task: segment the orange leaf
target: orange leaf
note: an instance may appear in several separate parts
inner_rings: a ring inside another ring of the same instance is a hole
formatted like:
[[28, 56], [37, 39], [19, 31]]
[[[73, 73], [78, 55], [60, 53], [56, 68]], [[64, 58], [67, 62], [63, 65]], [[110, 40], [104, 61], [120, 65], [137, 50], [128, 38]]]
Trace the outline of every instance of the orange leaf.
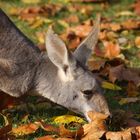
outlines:
[[82, 140], [99, 140], [103, 135], [106, 131], [107, 130], [106, 126], [104, 122], [105, 120], [108, 116], [104, 114], [96, 112], [88, 112], [88, 114], [89, 118], [93, 121], [91, 123], [87, 124], [86, 124], [83, 126], [84, 130], [84, 138], [83, 136]]
[[120, 49], [119, 45], [112, 42], [110, 42], [104, 41], [103, 43], [105, 48], [104, 51], [104, 56], [110, 59], [112, 59], [116, 57], [120, 54]]
[[54, 140], [56, 139], [50, 136], [44, 136], [42, 137], [36, 138], [36, 140]]
[[137, 38], [136, 36], [135, 43], [136, 47], [139, 48], [140, 48], [140, 36], [138, 36]]
[[59, 133], [59, 128], [58, 127], [54, 127], [53, 125], [43, 123], [42, 121], [41, 124], [42, 129], [46, 130], [44, 131], [49, 131]]
[[22, 135], [27, 135], [33, 133], [39, 128], [40, 124], [38, 123], [39, 124], [32, 123], [28, 124], [22, 125], [16, 128], [14, 128], [13, 127], [12, 132], [14, 135], [19, 135], [17, 136]]

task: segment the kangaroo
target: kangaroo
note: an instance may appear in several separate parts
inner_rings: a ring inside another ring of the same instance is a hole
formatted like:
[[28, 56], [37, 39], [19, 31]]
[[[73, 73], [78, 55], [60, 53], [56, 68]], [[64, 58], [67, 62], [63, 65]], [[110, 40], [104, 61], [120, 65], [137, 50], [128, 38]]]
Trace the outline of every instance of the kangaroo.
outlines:
[[87, 111], [95, 111], [104, 113], [109, 115], [110, 114], [108, 106], [106, 101], [103, 95], [97, 76], [90, 72], [87, 67], [86, 63], [92, 52], [92, 51], [98, 40], [98, 36], [100, 31], [100, 17], [98, 17], [95, 24], [93, 28], [87, 37], [82, 42], [77, 48], [74, 52], [70, 52], [67, 48], [65, 44], [51, 28], [49, 28], [46, 37], [46, 44], [47, 54], [43, 55], [40, 51], [14, 24], [0, 8], [0, 89], [11, 96], [18, 97], [22, 95], [30, 93], [30, 91], [35, 91], [37, 94], [42, 96], [77, 113], [84, 115], [87, 120], [90, 121], [87, 115]]

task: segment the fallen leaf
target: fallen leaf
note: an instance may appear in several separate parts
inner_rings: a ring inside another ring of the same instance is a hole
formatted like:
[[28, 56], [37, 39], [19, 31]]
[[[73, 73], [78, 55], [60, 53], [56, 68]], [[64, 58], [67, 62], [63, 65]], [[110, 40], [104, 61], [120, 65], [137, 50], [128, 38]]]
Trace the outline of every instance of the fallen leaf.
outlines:
[[133, 127], [140, 126], [140, 122], [137, 121], [133, 119], [129, 119], [127, 123], [127, 127]]
[[131, 20], [128, 20], [121, 23], [123, 24], [121, 24], [124, 29], [128, 29], [128, 30], [132, 29], [136, 29], [140, 27], [140, 23], [136, 21], [134, 21], [130, 19]]
[[69, 138], [55, 138], [52, 136], [45, 136], [41, 137], [35, 139], [37, 140], [73, 140], [75, 139]]
[[81, 118], [77, 116], [68, 115], [64, 115], [62, 116], [55, 117], [53, 118], [53, 122], [54, 122], [58, 124], [62, 124], [65, 123], [63, 124], [67, 123], [67, 124], [71, 122], [85, 123], [85, 121]]
[[130, 97], [126, 98], [121, 98], [121, 100], [119, 102], [120, 105], [122, 105], [130, 103], [134, 103], [138, 101], [140, 101], [140, 99], [136, 97]]
[[78, 23], [79, 21], [79, 17], [76, 15], [72, 15], [74, 14], [71, 15], [65, 19], [64, 20], [69, 23]]
[[88, 62], [88, 64], [87, 64], [89, 69], [92, 71], [95, 70], [100, 70], [100, 68], [104, 67], [105, 63], [105, 61], [104, 60], [100, 60], [98, 61], [90, 59]]
[[21, 8], [14, 7], [12, 6], [9, 11], [9, 14], [13, 16], [18, 16], [20, 14], [21, 10]]
[[140, 36], [137, 36], [135, 39], [135, 44], [137, 48], [140, 48]]
[[44, 43], [40, 43], [42, 44], [38, 44], [37, 47], [42, 51], [46, 51], [46, 47]]
[[31, 124], [27, 124], [19, 126], [16, 128], [12, 128], [12, 131], [13, 135], [17, 136], [21, 136], [31, 134], [33, 133], [39, 128], [40, 124], [41, 123], [29, 123]]
[[135, 129], [133, 128], [128, 129], [123, 131], [114, 132], [110, 132], [110, 131], [105, 134], [107, 140], [132, 140], [132, 133], [136, 132], [135, 131]]
[[89, 118], [93, 121], [91, 123], [87, 124], [86, 124], [83, 126], [84, 130], [84, 135], [82, 139], [83, 140], [100, 140], [100, 138], [104, 135], [107, 130], [106, 126], [104, 121], [105, 121], [106, 118], [107, 120], [108, 115], [102, 114], [103, 113], [93, 112], [88, 112], [88, 114]]
[[23, 3], [30, 4], [36, 4], [42, 1], [40, 0], [22, 0]]
[[0, 99], [1, 101], [0, 106], [0, 110], [7, 109], [5, 108], [10, 108], [18, 104], [19, 102], [20, 104], [20, 100], [17, 98], [15, 98], [1, 91], [0, 92]]
[[112, 41], [113, 40], [119, 36], [114, 32], [112, 31], [109, 32], [107, 32], [106, 37], [107, 35], [107, 39]]
[[104, 81], [106, 82], [102, 82], [102, 88], [113, 90], [121, 90], [123, 89], [119, 86], [115, 84], [111, 83]]
[[122, 11], [118, 13], [117, 12], [117, 16], [134, 16], [135, 14], [133, 12], [129, 11]]
[[68, 22], [67, 22], [63, 20], [57, 20], [58, 23], [62, 26], [66, 28], [70, 27], [69, 26]]
[[37, 28], [43, 25], [44, 23], [44, 22], [43, 18], [37, 17], [36, 20], [34, 20], [33, 24], [30, 24], [30, 27], [33, 29]]
[[44, 136], [36, 138], [36, 140], [54, 140], [56, 139], [50, 136]]
[[[124, 80], [129, 81], [130, 81], [134, 82], [137, 87], [140, 85], [140, 78], [139, 73], [134, 70], [133, 70], [130, 68], [125, 68], [125, 66], [123, 65], [118, 65], [118, 66], [110, 68], [109, 71], [109, 77], [112, 82], [114, 82], [116, 79], [120, 81]], [[140, 71], [139, 69], [138, 71]]]
[[59, 128], [60, 133], [59, 131], [59, 133], [61, 137], [74, 138], [76, 139], [81, 138], [84, 133], [83, 128], [81, 127], [77, 130], [73, 131], [68, 129], [66, 129], [64, 125], [60, 125]]
[[140, 15], [140, 1], [138, 0], [137, 1], [133, 6], [134, 10], [136, 14]]
[[137, 126], [136, 129], [137, 132], [136, 135], [138, 139], [139, 140], [140, 140], [140, 126]]
[[[45, 32], [36, 32], [36, 36], [38, 41], [40, 42], [38, 43], [44, 44], [45, 42]], [[44, 48], [42, 48], [38, 47], [42, 50], [46, 49]]]
[[104, 49], [104, 57], [106, 57], [110, 59], [112, 59], [116, 57], [120, 54], [120, 46], [116, 43], [104, 41], [103, 42], [105, 48]]
[[88, 35], [92, 28], [92, 26], [88, 25], [77, 25], [79, 26], [69, 28], [67, 31], [67, 33], [72, 32], [74, 32], [76, 35], [77, 36], [81, 38], [84, 38]]
[[110, 27], [112, 31], [119, 31], [121, 29], [121, 25], [117, 23], [114, 23], [110, 24]]
[[127, 90], [127, 95], [130, 97], [135, 97], [139, 95], [140, 93], [139, 91], [138, 93], [138, 90], [135, 84], [134, 83], [129, 81], [128, 83]]
[[45, 130], [46, 131], [52, 132], [59, 133], [59, 128], [58, 127], [54, 127], [54, 126], [50, 124], [46, 124], [42, 122], [40, 122], [41, 126], [41, 128]]

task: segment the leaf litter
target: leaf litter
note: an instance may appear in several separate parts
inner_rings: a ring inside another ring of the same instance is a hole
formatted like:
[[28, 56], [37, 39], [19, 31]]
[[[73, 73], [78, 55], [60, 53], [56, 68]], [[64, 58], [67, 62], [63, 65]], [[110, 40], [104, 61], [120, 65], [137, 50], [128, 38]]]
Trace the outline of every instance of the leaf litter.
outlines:
[[[124, 18], [125, 16], [130, 17], [125, 20], [117, 21], [113, 19], [102, 16], [101, 23], [101, 30], [99, 38], [99, 42], [94, 51], [93, 50], [93, 55], [90, 59], [88, 63], [89, 69], [96, 73], [102, 77], [102, 87], [107, 90], [124, 92], [127, 96], [119, 99], [118, 103], [122, 106], [125, 104], [130, 104], [139, 102], [140, 86], [140, 68], [134, 69], [129, 67], [131, 62], [129, 58], [127, 57], [127, 53], [133, 48], [137, 49], [136, 56], [139, 56], [140, 37], [136, 34], [135, 38], [133, 37], [130, 41], [129, 35], [132, 34], [132, 30], [136, 32], [140, 29], [140, 22], [139, 18], [135, 18], [135, 13], [139, 15], [139, 2], [138, 0], [132, 5], [133, 11], [126, 10], [116, 13], [115, 18]], [[53, 125], [39, 120], [26, 124], [22, 124], [12, 128], [12, 124], [5, 125], [0, 131], [0, 137], [7, 139], [10, 137], [11, 139], [18, 135], [28, 135], [36, 132], [40, 128], [46, 131], [50, 131], [56, 133], [53, 135], [49, 135], [37, 138], [39, 140], [52, 140], [56, 139], [63, 140], [71, 140], [76, 139], [87, 140], [101, 139], [120, 140], [139, 139], [140, 129], [140, 124], [135, 120], [131, 120], [124, 114], [126, 113], [120, 111], [115, 114], [116, 118], [113, 120], [111, 120], [115, 122], [114, 128], [117, 127], [121, 129], [116, 132], [112, 131], [108, 131], [106, 122], [107, 116], [103, 114], [95, 112], [89, 112], [89, 116], [92, 120], [91, 123], [79, 126], [79, 121], [67, 118], [71, 120], [66, 124], [65, 119], [61, 116], [62, 120], [58, 120], [62, 123], [57, 127]], [[74, 13], [76, 12], [83, 16], [91, 16], [94, 10], [91, 5], [85, 6], [73, 3], [69, 7], [69, 3], [67, 1], [67, 5], [57, 4], [46, 4], [40, 5], [40, 0], [31, 1], [22, 0], [23, 3], [27, 4], [31, 4], [35, 3], [39, 5], [24, 7], [13, 7], [9, 10], [9, 14], [13, 16], [18, 18], [28, 24], [28, 25], [33, 31], [46, 25], [52, 25], [57, 26], [58, 23], [64, 29], [60, 33], [60, 37], [66, 42], [71, 50], [74, 50], [80, 43], [88, 34], [94, 24], [94, 20], [90, 19], [83, 19], [78, 15]], [[41, 50], [45, 52], [44, 38], [46, 31], [39, 31], [37, 30], [35, 34], [38, 41], [38, 45]], [[67, 17], [61, 17], [57, 22], [50, 17], [56, 16], [60, 13], [66, 11], [73, 12]], [[1, 109], [6, 108], [10, 106], [15, 106], [15, 101], [11, 98], [9, 103], [8, 100], [6, 106], [5, 104], [1, 105]], [[74, 121], [74, 130], [70, 130], [69, 127]], [[109, 7], [103, 2], [101, 2], [101, 7]], [[131, 122], [132, 128], [128, 128], [126, 127], [129, 122]], [[92, 2], [94, 3], [96, 1], [84, 1], [85, 3]], [[125, 126], [121, 126], [120, 122]], [[8, 133], [11, 131], [12, 135]], [[0, 98], [6, 98], [5, 96]], [[82, 13], [78, 13], [79, 11]]]

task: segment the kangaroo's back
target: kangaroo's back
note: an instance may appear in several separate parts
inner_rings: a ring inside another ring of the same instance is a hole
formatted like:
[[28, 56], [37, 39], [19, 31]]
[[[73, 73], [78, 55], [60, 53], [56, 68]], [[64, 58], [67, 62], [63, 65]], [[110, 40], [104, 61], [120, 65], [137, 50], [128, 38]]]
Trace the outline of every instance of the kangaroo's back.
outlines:
[[[21, 32], [20, 31], [11, 21], [5, 13], [0, 9], [0, 57], [12, 58], [16, 59], [18, 57], [22, 57], [22, 55], [26, 56], [30, 55], [31, 52], [33, 55], [40, 52], [38, 48]], [[24, 59], [23, 57], [22, 59]], [[6, 50], [8, 51], [5, 51]]]
[[36, 68], [40, 61], [39, 60], [40, 52], [38, 48], [22, 33], [20, 31], [12, 22], [4, 12], [0, 9], [0, 76], [3, 78], [0, 78], [0, 87], [3, 91], [7, 92], [12, 95], [13, 93], [15, 97], [16, 96], [21, 96], [16, 94], [17, 91], [17, 94], [22, 94], [22, 92], [24, 93], [32, 87], [28, 85], [32, 83], [32, 82], [35, 71]]

